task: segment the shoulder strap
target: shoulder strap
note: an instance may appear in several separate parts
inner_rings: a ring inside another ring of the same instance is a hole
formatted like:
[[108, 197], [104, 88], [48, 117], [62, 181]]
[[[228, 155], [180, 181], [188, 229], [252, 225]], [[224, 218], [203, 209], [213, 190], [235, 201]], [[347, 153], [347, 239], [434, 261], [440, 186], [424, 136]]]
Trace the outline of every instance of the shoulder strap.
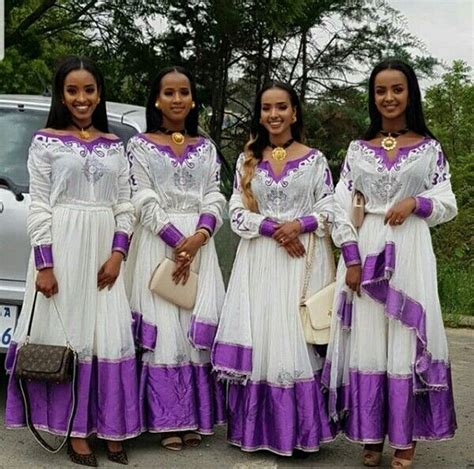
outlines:
[[311, 276], [313, 263], [314, 259], [316, 245], [315, 240], [315, 235], [312, 231], [309, 235], [309, 240], [307, 253], [305, 261], [305, 265], [303, 285], [301, 296], [300, 304], [303, 304], [305, 302], [310, 280]]

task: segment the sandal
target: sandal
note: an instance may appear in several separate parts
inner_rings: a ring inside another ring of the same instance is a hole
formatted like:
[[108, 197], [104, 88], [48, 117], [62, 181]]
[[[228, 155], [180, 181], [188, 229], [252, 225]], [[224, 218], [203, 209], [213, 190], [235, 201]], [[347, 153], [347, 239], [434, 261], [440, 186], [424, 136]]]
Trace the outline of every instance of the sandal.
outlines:
[[363, 451], [363, 462], [364, 466], [371, 467], [376, 467], [380, 465], [381, 460], [382, 456], [382, 452], [365, 449]]
[[412, 449], [411, 459], [406, 459], [406, 457], [403, 458], [396, 456], [397, 451], [395, 451], [395, 453], [392, 459], [391, 464], [391, 468], [399, 469], [402, 468], [408, 468], [412, 466], [415, 453], [416, 446], [416, 442], [413, 442]]
[[183, 446], [183, 441], [180, 436], [174, 435], [170, 435], [172, 436], [163, 437], [161, 440], [161, 445], [165, 448], [169, 450], [175, 451], [179, 451], [182, 450]]
[[201, 444], [202, 438], [200, 434], [193, 432], [189, 432], [184, 434], [182, 439], [185, 445], [189, 447], [197, 447]]

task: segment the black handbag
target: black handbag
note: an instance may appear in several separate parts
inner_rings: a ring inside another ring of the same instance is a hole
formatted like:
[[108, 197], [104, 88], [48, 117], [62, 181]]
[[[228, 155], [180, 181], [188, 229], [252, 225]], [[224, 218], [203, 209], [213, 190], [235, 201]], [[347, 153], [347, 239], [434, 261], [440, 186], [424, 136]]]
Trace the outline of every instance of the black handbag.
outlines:
[[[35, 292], [26, 338], [24, 342], [18, 350], [15, 368], [15, 374], [19, 381], [19, 386], [23, 399], [27, 426], [38, 443], [48, 452], [57, 453], [62, 449], [70, 436], [77, 405], [76, 392], [76, 380], [78, 360], [77, 354], [70, 344], [59, 312], [53, 299], [53, 303], [66, 339], [66, 346], [61, 346], [29, 343], [38, 292]], [[72, 405], [67, 428], [67, 433], [59, 447], [55, 448], [45, 441], [34, 427], [31, 420], [31, 409], [29, 397], [25, 380], [32, 382], [37, 381], [51, 383], [62, 383], [71, 382]]]

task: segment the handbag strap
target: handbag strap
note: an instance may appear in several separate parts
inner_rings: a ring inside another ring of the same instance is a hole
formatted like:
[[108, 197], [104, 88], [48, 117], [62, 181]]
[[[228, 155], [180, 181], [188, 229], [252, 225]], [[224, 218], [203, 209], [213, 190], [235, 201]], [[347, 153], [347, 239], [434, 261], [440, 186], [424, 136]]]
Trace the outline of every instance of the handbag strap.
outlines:
[[[29, 342], [31, 331], [33, 323], [33, 318], [37, 301], [39, 291], [36, 289], [35, 293], [32, 307], [30, 315], [28, 327], [26, 336], [25, 343]], [[51, 301], [56, 312], [60, 323], [61, 328], [64, 334], [66, 341], [66, 347], [67, 345], [72, 351], [73, 349], [69, 339], [60, 313], [58, 309], [55, 301], [53, 297], [51, 297]]]
[[78, 358], [77, 353], [73, 350], [73, 368], [72, 373], [71, 396], [72, 401], [70, 414], [68, 420], [66, 434], [58, 447], [55, 448], [45, 441], [34, 426], [32, 422], [30, 401], [28, 391], [26, 386], [24, 386], [23, 379], [19, 378], [19, 385], [23, 400], [25, 412], [25, 415], [27, 426], [35, 439], [42, 448], [51, 453], [56, 454], [62, 449], [70, 437], [72, 432], [72, 426], [77, 408], [77, 391], [76, 387], [77, 379], [77, 372]]
[[315, 234], [310, 232], [310, 235], [307, 254], [305, 260], [305, 265], [303, 285], [301, 296], [300, 304], [303, 304], [305, 302], [310, 280], [311, 276], [314, 259], [316, 245], [315, 240]]

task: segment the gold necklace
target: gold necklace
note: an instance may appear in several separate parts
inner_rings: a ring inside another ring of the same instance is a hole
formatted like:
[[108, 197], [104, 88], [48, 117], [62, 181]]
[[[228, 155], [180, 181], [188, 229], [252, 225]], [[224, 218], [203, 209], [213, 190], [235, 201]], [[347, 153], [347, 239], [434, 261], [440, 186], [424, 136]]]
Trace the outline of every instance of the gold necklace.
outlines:
[[170, 135], [173, 142], [177, 145], [182, 145], [185, 141], [185, 139], [186, 129], [181, 130], [179, 131], [175, 131], [167, 129], [164, 127], [160, 127], [158, 130], [167, 135]]
[[284, 144], [280, 146], [275, 145], [271, 143], [270, 144], [270, 145], [272, 149], [272, 158], [276, 160], [277, 161], [282, 161], [286, 159], [287, 157], [287, 153], [286, 148], [288, 148], [295, 140], [292, 138], [289, 140]]
[[88, 132], [88, 129], [93, 126], [92, 122], [88, 125], [84, 127], [81, 127], [76, 124], [77, 123], [72, 122], [72, 125], [78, 129], [79, 131], [79, 137], [82, 139], [89, 140], [91, 136], [90, 132]]
[[381, 141], [381, 145], [384, 150], [386, 151], [390, 151], [395, 149], [397, 145], [397, 141], [396, 138], [408, 132], [409, 128], [405, 128], [398, 131], [393, 132], [382, 130], [379, 131], [382, 136], [384, 136], [384, 137]]

